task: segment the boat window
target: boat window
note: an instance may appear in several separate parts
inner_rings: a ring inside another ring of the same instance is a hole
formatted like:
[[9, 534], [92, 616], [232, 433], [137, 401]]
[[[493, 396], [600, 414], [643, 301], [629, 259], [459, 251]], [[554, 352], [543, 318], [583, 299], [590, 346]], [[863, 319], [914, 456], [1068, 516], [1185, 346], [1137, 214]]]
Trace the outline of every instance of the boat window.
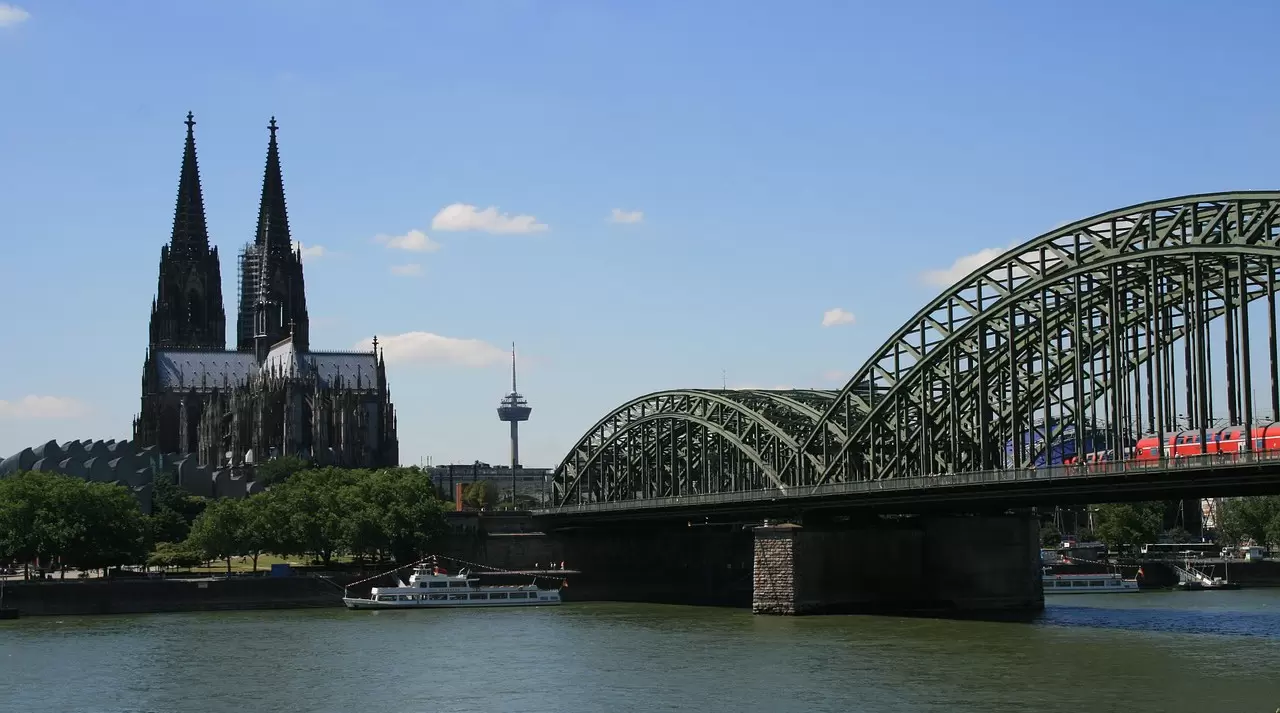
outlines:
[[1100, 580], [1097, 580], [1089, 582], [1089, 586], [1094, 587], [1101, 587], [1105, 585], [1105, 582]]
[[1071, 586], [1071, 582], [1067, 581], [1058, 581], [1055, 583], [1057, 587], [1069, 587]]
[[448, 582], [448, 587], [465, 587], [468, 585], [464, 582], [458, 582], [454, 581], [452, 582]]
[[488, 594], [490, 599], [508, 599], [508, 594], [504, 592], [496, 592]]
[[467, 593], [453, 593], [448, 595], [450, 601], [461, 601], [467, 599]]
[[524, 592], [513, 592], [509, 594], [509, 599], [520, 599], [527, 598], [527, 594]]
[[486, 593], [470, 593], [470, 599], [475, 600], [481, 600], [488, 599], [489, 595]]
[[409, 595], [405, 595], [402, 599], [409, 601], [418, 601], [419, 596], [415, 594], [411, 594]]
[[1108, 587], [1109, 586], [1120, 586], [1121, 582], [1117, 580], [1111, 580], [1107, 582]]
[[448, 600], [449, 595], [442, 593], [433, 593], [426, 596], [429, 600], [438, 601]]
[[445, 581], [433, 581], [428, 584], [432, 588], [446, 588], [449, 586], [449, 582]]
[[1072, 582], [1072, 587], [1084, 587], [1088, 586], [1088, 582], [1082, 581], [1076, 581]]

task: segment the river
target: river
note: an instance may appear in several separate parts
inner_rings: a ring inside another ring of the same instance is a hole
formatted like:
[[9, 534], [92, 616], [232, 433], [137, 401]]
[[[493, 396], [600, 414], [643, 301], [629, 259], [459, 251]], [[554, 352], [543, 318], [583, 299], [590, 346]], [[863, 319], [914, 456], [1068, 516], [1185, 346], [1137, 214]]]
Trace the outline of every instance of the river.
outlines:
[[742, 610], [585, 602], [544, 609], [375, 612], [315, 610], [47, 618], [0, 622], [0, 711], [8, 711], [369, 713], [432, 712], [610, 713], [614, 711], [985, 712], [993, 711], [1271, 713], [1280, 707], [1280, 590], [1050, 597], [1045, 614], [1031, 624], [855, 616], [791, 618], [758, 617]]

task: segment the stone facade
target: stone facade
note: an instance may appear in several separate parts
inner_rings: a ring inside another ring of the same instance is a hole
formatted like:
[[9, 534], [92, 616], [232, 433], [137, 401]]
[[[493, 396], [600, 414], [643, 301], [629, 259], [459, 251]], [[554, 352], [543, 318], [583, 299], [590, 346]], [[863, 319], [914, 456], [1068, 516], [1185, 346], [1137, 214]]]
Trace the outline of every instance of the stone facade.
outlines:
[[755, 527], [752, 612], [756, 614], [793, 615], [798, 613], [795, 568], [797, 560], [797, 543], [801, 528], [793, 523]]
[[256, 235], [241, 254], [236, 351], [227, 350], [218, 250], [209, 241], [198, 172], [192, 119], [188, 114], [187, 133], [172, 235], [161, 251], [157, 295], [152, 307], [149, 345], [143, 367], [141, 410], [134, 424], [134, 440], [140, 446], [195, 459], [200, 465], [215, 468], [243, 468], [279, 456], [297, 456], [321, 465], [376, 467], [399, 465], [395, 410], [390, 399], [383, 359], [375, 341], [367, 352], [312, 352], [301, 251], [290, 236], [274, 118], [271, 125]]

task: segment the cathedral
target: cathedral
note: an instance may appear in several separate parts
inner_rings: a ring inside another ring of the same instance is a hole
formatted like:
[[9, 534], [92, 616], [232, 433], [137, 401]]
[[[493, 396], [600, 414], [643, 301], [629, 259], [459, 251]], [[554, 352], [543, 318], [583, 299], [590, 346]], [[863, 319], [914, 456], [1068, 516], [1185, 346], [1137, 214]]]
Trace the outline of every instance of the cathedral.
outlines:
[[311, 351], [301, 252], [294, 247], [288, 224], [275, 118], [270, 121], [266, 164], [256, 234], [239, 255], [239, 290], [235, 351], [226, 349], [226, 326], [218, 248], [209, 245], [196, 155], [193, 116], [189, 115], [171, 240], [161, 250], [158, 285], [151, 312], [149, 338], [142, 379], [141, 413], [134, 421], [134, 444], [196, 460], [201, 467], [234, 469], [281, 456], [299, 456], [321, 466], [374, 467], [399, 465], [396, 417], [389, 395], [383, 358], [375, 338], [371, 352]]

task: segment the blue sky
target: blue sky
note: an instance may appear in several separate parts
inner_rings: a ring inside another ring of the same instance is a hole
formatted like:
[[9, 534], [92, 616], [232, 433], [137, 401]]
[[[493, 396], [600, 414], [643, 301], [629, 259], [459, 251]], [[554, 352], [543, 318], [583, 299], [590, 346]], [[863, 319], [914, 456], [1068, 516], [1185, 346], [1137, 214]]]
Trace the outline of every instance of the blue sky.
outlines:
[[187, 110], [194, 111], [208, 225], [220, 250], [229, 323], [234, 325], [235, 252], [253, 236], [270, 116], [277, 116], [293, 237], [303, 244], [313, 347], [345, 350], [377, 334], [386, 344], [404, 462], [504, 462], [507, 433], [493, 411], [508, 385], [504, 350], [515, 340], [522, 355], [521, 386], [535, 410], [522, 432], [523, 462], [552, 466], [599, 417], [625, 400], [663, 388], [736, 386], [837, 388], [888, 335], [937, 292], [958, 260], [1030, 238], [1061, 223], [1141, 201], [1205, 191], [1275, 188], [1280, 180], [1280, 108], [1273, 32], [1280, 4], [1237, 2], [1227, 17], [1192, 2], [1067, 3], [623, 2], [196, 2], [4, 0], [0, 7], [0, 264], [5, 272], [0, 310], [0, 456], [52, 438], [125, 438], [139, 406], [140, 376], [160, 248], [170, 233]]

